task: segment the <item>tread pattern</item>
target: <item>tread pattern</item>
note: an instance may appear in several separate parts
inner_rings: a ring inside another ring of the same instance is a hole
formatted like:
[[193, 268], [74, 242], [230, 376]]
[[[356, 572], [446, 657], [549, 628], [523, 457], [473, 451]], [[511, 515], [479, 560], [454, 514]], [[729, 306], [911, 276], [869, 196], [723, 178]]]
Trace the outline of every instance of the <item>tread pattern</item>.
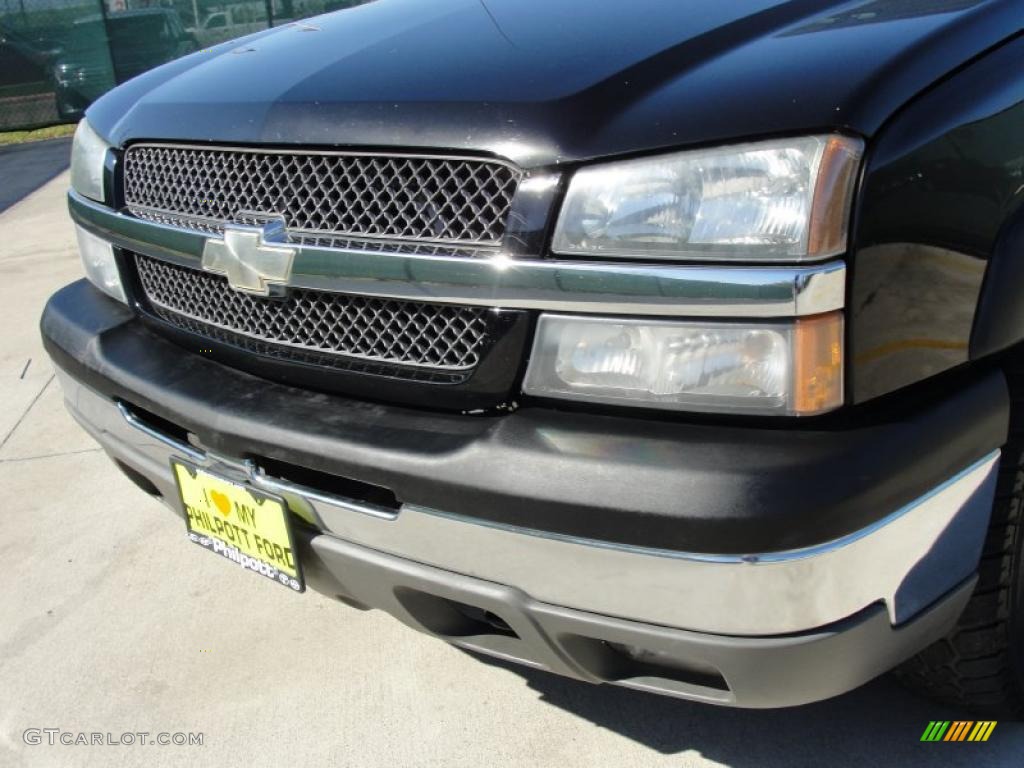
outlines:
[[1022, 370], [1008, 371], [1013, 399], [1009, 440], [1003, 450], [993, 511], [984, 547], [976, 589], [957, 624], [949, 634], [897, 668], [895, 674], [902, 682], [940, 701], [995, 717], [1024, 719], [1024, 692], [1021, 678], [1024, 653], [1024, 619], [1015, 607], [1022, 579], [1020, 571], [1024, 564], [1024, 378]]

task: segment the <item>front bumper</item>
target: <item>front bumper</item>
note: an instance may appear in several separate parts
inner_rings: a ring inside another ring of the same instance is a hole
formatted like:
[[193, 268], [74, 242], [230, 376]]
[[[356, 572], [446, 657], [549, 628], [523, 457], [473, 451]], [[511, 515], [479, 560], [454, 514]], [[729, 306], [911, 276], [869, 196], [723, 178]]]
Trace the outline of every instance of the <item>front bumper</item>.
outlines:
[[[963, 609], [978, 561], [993, 496], [998, 449], [1005, 438], [1007, 392], [999, 375], [982, 378], [948, 399], [903, 417], [844, 431], [788, 431], [789, 447], [770, 433], [776, 453], [762, 453], [760, 464], [743, 467], [766, 441], [765, 430], [667, 424], [534, 410], [500, 418], [440, 416], [363, 403], [268, 383], [190, 353], [146, 331], [128, 310], [78, 282], [51, 298], [41, 325], [72, 414], [137, 481], [178, 509], [169, 457], [187, 458], [283, 495], [309, 525], [305, 553], [310, 586], [350, 602], [383, 608], [398, 618], [457, 644], [593, 681], [607, 681], [715, 702], [754, 706], [796, 704], [840, 693], [875, 676], [943, 634]], [[392, 510], [259, 471], [260, 456], [395, 489], [403, 504]], [[565, 509], [596, 491], [611, 497], [577, 512], [585, 518], [577, 529], [565, 525]], [[661, 546], [634, 536], [626, 521], [650, 535], [676, 523], [692, 546], [670, 535]], [[803, 520], [803, 504], [814, 507], [816, 542], [790, 527]], [[803, 477], [804, 485], [774, 498], [769, 491]], [[709, 548], [732, 530], [731, 547]], [[833, 505], [836, 483], [851, 496]], [[508, 503], [517, 487], [520, 515]], [[801, 508], [795, 517], [788, 506], [799, 495]], [[692, 501], [724, 496], [695, 509]], [[490, 498], [479, 485], [493, 481]]]

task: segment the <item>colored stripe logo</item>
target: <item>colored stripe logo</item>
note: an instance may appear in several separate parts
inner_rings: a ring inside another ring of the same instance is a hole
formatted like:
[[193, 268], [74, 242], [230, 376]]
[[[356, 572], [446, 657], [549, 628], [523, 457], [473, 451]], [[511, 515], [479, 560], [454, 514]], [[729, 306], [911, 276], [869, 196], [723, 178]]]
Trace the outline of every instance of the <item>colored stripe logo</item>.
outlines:
[[988, 740], [995, 728], [997, 721], [930, 721], [919, 741], [925, 742], [948, 741], [962, 742], [967, 741], [982, 742]]

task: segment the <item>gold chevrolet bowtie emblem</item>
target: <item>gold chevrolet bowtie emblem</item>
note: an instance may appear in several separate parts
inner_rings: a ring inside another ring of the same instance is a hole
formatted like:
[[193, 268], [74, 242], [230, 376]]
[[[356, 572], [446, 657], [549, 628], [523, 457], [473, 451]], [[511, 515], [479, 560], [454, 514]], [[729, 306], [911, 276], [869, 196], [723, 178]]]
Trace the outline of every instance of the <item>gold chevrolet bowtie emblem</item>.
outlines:
[[275, 221], [259, 226], [225, 224], [222, 238], [209, 238], [205, 244], [202, 259], [203, 270], [225, 275], [231, 287], [242, 292], [269, 297], [273, 288], [284, 286], [290, 277], [296, 249], [283, 244], [285, 237], [283, 222]]

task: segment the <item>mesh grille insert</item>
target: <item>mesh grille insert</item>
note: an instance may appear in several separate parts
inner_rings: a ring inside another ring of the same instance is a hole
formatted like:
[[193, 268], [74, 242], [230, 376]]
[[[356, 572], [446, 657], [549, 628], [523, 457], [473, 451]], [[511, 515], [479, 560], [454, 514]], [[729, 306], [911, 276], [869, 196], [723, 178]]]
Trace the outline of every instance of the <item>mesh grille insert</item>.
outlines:
[[213, 232], [222, 222], [236, 221], [253, 214], [282, 215], [290, 232], [373, 237], [498, 246], [503, 236], [514, 193], [522, 176], [520, 171], [503, 163], [475, 159], [209, 148], [162, 145], [134, 145], [125, 152], [124, 185], [127, 208], [138, 217]]
[[256, 297], [232, 289], [224, 277], [135, 254], [135, 261], [141, 286], [156, 315], [176, 327], [267, 355], [324, 365], [348, 367], [339, 355], [355, 362], [408, 366], [424, 369], [420, 373], [469, 371], [477, 366], [488, 339], [488, 313], [487, 308], [428, 304], [419, 302], [354, 296], [308, 289], [291, 289], [286, 299]]

